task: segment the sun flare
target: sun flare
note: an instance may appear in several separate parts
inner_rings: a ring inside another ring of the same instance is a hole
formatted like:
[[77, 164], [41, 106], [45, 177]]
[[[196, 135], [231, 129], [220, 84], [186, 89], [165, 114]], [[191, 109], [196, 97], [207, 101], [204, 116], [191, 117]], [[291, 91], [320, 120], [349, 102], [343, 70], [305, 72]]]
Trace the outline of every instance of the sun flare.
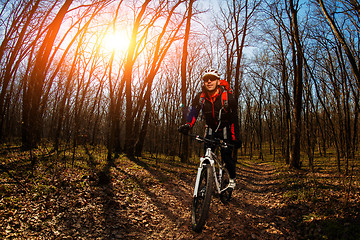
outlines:
[[105, 51], [106, 52], [110, 52], [114, 51], [117, 53], [124, 53], [128, 48], [130, 43], [130, 39], [126, 32], [124, 31], [120, 31], [113, 33], [109, 33], [105, 35], [103, 40], [102, 41], [102, 46]]

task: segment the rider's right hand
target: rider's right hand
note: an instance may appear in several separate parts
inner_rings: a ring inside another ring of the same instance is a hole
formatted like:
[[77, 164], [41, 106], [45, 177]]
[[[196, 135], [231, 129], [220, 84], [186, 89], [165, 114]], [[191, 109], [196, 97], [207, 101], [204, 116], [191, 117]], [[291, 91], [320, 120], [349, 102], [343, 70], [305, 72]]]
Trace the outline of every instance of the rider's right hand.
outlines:
[[184, 134], [188, 134], [188, 133], [191, 128], [192, 127], [188, 124], [183, 124], [185, 125], [181, 125], [178, 129], [179, 132]]

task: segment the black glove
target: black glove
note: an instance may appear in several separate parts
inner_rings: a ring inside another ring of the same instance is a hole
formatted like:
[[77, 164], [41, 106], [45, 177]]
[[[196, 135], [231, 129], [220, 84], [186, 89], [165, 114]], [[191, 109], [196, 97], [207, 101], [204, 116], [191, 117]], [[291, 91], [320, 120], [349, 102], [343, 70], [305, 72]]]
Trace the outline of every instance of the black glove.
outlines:
[[188, 133], [191, 128], [192, 127], [188, 124], [183, 124], [185, 125], [181, 125], [178, 129], [179, 132], [184, 134], [188, 134]]

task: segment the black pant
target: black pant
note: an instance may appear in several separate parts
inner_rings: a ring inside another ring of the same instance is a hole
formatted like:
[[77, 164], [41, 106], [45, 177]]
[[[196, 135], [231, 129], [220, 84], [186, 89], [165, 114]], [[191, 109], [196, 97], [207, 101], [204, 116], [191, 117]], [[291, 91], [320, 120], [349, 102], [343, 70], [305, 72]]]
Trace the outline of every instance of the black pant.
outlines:
[[230, 147], [223, 149], [222, 147], [221, 152], [221, 156], [224, 162], [226, 163], [226, 167], [229, 173], [230, 178], [233, 179], [236, 177], [236, 162], [234, 161], [233, 154], [234, 152], [232, 147]]
[[[230, 178], [234, 179], [236, 176], [236, 155], [237, 151], [234, 151], [234, 148], [230, 147], [226, 147], [228, 148], [221, 148], [221, 157], [225, 163], [227, 169], [229, 173]], [[219, 129], [219, 131], [215, 132], [211, 128], [207, 127], [205, 132], [205, 136], [208, 138], [217, 138], [222, 139], [231, 143], [232, 142], [227, 139], [231, 139], [229, 135], [228, 137], [229, 131], [224, 131], [223, 129]], [[207, 147], [205, 143], [205, 152]]]
[[[225, 162], [227, 170], [228, 170], [230, 178], [233, 179], [236, 177], [236, 162], [233, 160], [235, 160], [233, 157], [233, 152], [234, 152], [232, 147], [228, 147], [226, 148], [222, 148], [220, 149], [221, 155], [222, 160]], [[204, 149], [206, 152], [206, 150], [209, 146], [208, 147], [205, 143]], [[214, 151], [214, 148], [212, 148], [212, 151]]]

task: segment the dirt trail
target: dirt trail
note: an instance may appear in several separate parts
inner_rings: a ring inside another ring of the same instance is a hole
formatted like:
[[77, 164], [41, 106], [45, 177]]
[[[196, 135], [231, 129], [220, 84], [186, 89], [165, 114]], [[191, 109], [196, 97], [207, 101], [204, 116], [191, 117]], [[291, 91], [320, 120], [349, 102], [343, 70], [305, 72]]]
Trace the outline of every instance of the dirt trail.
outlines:
[[7, 198], [0, 200], [8, 206], [0, 210], [3, 215], [0, 219], [0, 238], [11, 239], [189, 239], [295, 239], [291, 221], [296, 221], [297, 217], [292, 215], [291, 207], [283, 205], [277, 177], [274, 169], [270, 164], [245, 162], [237, 166], [237, 186], [233, 193], [233, 197], [230, 203], [226, 205], [222, 204], [219, 198], [213, 197], [207, 223], [201, 233], [196, 233], [191, 230], [190, 217], [193, 190], [197, 166], [176, 163], [169, 161], [158, 163], [153, 159], [130, 160], [124, 157], [117, 159], [114, 166], [106, 166], [102, 172], [87, 176], [80, 176], [70, 171], [63, 173], [71, 177], [57, 183], [55, 190], [42, 191], [40, 195], [23, 193], [16, 204]]
[[[13, 189], [3, 184], [0, 189], [0, 239], [209, 239], [287, 239], [359, 239], [359, 212], [358, 195], [353, 194], [349, 202], [348, 212], [344, 211], [343, 188], [330, 185], [337, 182], [330, 179], [315, 186], [324, 187], [316, 192], [317, 201], [297, 200], [303, 195], [291, 195], [300, 187], [303, 192], [314, 183], [301, 184], [301, 173], [295, 171], [297, 178], [287, 176], [283, 170], [278, 171], [269, 163], [261, 163], [241, 160], [237, 165], [237, 183], [231, 202], [226, 205], [222, 204], [219, 198], [213, 196], [209, 217], [202, 233], [196, 233], [191, 230], [190, 221], [192, 197], [197, 166], [178, 163], [170, 159], [161, 162], [153, 158], [129, 159], [122, 156], [112, 165], [102, 166], [93, 171], [78, 171], [72, 168], [65, 168], [55, 176], [50, 176], [33, 182], [25, 183], [28, 191], [24, 191], [20, 186]], [[304, 174], [305, 180], [310, 178]], [[344, 215], [338, 215], [342, 210]], [[285, 175], [282, 179], [279, 175]]]
[[[216, 197], [212, 199], [211, 209], [207, 223], [202, 233], [194, 233], [190, 226], [190, 215], [191, 199], [196, 171], [196, 167], [192, 166], [185, 167], [181, 166], [175, 167], [163, 166], [159, 167], [145, 161], [137, 161], [133, 162], [121, 161], [114, 172], [113, 191], [124, 192], [128, 191], [130, 195], [120, 194], [113, 202], [121, 203], [118, 209], [109, 213], [114, 215], [108, 219], [123, 219], [122, 223], [115, 228], [119, 232], [108, 231], [108, 238], [157, 239], [296, 239], [289, 226], [289, 220], [281, 200], [281, 196], [274, 168], [270, 165], [265, 163], [252, 163], [238, 164], [237, 171], [237, 185], [230, 204], [225, 205]], [[132, 184], [138, 186], [138, 192], [131, 188]]]

